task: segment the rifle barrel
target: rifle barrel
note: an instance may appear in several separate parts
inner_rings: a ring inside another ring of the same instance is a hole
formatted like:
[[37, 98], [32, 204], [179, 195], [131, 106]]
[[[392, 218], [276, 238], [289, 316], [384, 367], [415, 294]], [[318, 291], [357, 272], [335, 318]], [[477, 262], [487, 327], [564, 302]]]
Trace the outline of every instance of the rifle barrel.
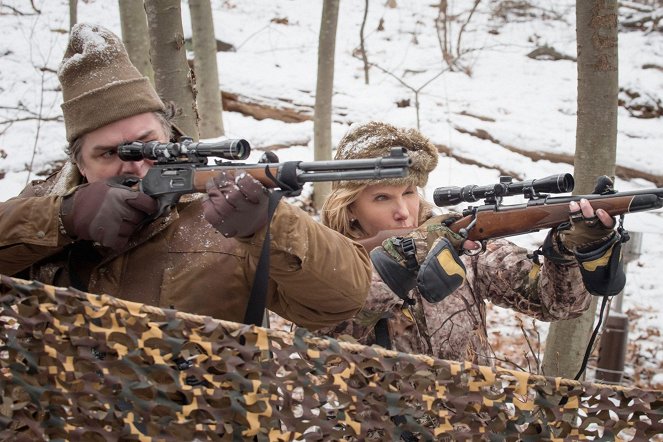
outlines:
[[394, 168], [406, 168], [410, 166], [412, 162], [411, 158], [405, 157], [400, 158], [384, 157], [383, 158], [367, 159], [334, 160], [326, 161], [300, 162], [298, 168], [305, 172], [322, 171], [341, 171], [361, 169]]
[[404, 167], [397, 167], [399, 168], [356, 170], [319, 172], [312, 173], [308, 172], [304, 172], [298, 175], [297, 179], [299, 183], [310, 182], [335, 181], [352, 180], [365, 180], [391, 178], [398, 178], [407, 176], [407, 169]]

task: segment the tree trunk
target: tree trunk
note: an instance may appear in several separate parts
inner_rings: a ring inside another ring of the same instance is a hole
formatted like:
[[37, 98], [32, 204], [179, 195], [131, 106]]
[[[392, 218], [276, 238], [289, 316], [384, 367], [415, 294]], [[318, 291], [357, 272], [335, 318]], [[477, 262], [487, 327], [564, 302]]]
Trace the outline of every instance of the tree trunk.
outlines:
[[[604, 175], [614, 177], [616, 153], [618, 76], [617, 0], [576, 0], [578, 85], [576, 149], [574, 162], [575, 194], [589, 193], [593, 191], [597, 176]], [[543, 364], [544, 374], [551, 376], [574, 377], [578, 371], [593, 327], [597, 298], [594, 298], [591, 306], [580, 318], [551, 324], [547, 338]]]
[[197, 116], [195, 101], [193, 79], [187, 61], [185, 51], [181, 17], [180, 0], [145, 0], [145, 7], [148, 23], [148, 31], [150, 38], [150, 53], [155, 75], [155, 87], [157, 92], [164, 101], [172, 101], [177, 107], [179, 111], [173, 121], [182, 132], [198, 141]]
[[69, 0], [69, 27], [70, 31], [71, 29], [77, 22], [77, 10], [78, 0]]
[[[314, 160], [330, 160], [332, 148], [331, 141], [332, 106], [335, 44], [339, 5], [339, 0], [324, 0], [319, 37], [317, 82], [314, 112]], [[327, 182], [314, 183], [314, 206], [319, 209], [331, 191], [331, 183]]]
[[119, 0], [119, 6], [121, 26], [122, 38], [132, 63], [138, 69], [140, 73], [149, 78], [151, 83], [154, 85], [154, 71], [150, 59], [150, 46], [145, 8], [142, 0]]
[[360, 50], [364, 67], [364, 71], [365, 83], [367, 86], [369, 83], [369, 65], [366, 51], [364, 33], [368, 13], [369, 5], [369, 0], [365, 0], [365, 6], [364, 13], [360, 29]]
[[220, 94], [215, 33], [210, 0], [189, 0], [189, 6], [191, 18], [192, 37], [194, 56], [194, 68], [197, 90], [197, 104], [200, 118], [199, 123], [200, 138], [215, 138], [224, 134], [222, 118], [222, 105]]

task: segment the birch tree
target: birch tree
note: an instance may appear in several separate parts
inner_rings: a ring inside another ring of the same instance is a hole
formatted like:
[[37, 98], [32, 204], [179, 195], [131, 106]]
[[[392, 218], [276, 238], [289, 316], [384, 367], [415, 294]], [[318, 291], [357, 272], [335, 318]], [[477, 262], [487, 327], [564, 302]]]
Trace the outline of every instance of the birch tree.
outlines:
[[201, 138], [211, 138], [218, 137], [224, 134], [222, 118], [222, 108], [217, 61], [216, 41], [210, 0], [189, 0], [189, 6], [191, 18], [192, 38], [194, 57], [194, 68], [197, 92], [196, 96], [199, 115], [199, 129]]
[[[576, 147], [574, 163], [575, 194], [585, 194], [593, 191], [597, 177], [603, 175], [614, 177], [615, 170], [617, 126], [618, 90], [618, 0], [576, 0], [577, 61], [578, 83]], [[543, 364], [544, 375], [573, 378], [580, 368], [593, 326], [597, 301], [594, 296], [590, 308], [579, 318], [551, 324], [546, 342]]]
[[[331, 139], [332, 104], [334, 69], [335, 45], [339, 6], [339, 0], [324, 0], [319, 35], [317, 81], [314, 114], [314, 160], [330, 160], [332, 148]], [[314, 207], [320, 208], [331, 191], [331, 182], [319, 182], [314, 184]]]
[[193, 79], [186, 57], [182, 25], [180, 0], [145, 0], [145, 9], [147, 17], [151, 59], [154, 70], [155, 86], [157, 92], [163, 100], [175, 103], [179, 110], [173, 122], [187, 135], [198, 141], [197, 115]]

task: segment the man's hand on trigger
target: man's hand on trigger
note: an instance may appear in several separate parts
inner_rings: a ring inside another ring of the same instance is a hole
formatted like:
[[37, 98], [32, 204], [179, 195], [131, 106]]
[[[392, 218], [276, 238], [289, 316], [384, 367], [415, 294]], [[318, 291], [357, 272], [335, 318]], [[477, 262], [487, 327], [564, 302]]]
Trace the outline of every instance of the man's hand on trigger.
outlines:
[[203, 209], [206, 220], [221, 233], [227, 237], [249, 237], [262, 228], [267, 223], [267, 212], [269, 196], [267, 189], [258, 181], [248, 174], [241, 172], [237, 175], [231, 171], [223, 171], [207, 182], [207, 197], [203, 202]]
[[64, 197], [61, 205], [60, 214], [63, 227], [68, 236], [76, 240], [90, 240], [115, 250], [123, 250], [131, 236], [149, 216], [154, 215], [159, 207], [156, 200], [143, 193], [124, 185], [127, 179], [134, 177], [118, 176], [107, 180], [81, 185], [71, 194]]

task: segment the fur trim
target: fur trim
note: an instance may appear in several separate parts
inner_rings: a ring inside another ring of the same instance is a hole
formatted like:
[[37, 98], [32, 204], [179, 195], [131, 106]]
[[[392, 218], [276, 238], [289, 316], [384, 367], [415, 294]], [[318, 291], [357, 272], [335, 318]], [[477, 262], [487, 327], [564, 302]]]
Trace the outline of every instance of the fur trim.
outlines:
[[[376, 158], [388, 155], [393, 147], [402, 147], [406, 149], [408, 156], [413, 160], [407, 177], [387, 180], [371, 180], [367, 184], [414, 184], [419, 187], [424, 187], [427, 182], [429, 173], [438, 165], [438, 153], [436, 148], [428, 139], [415, 129], [407, 129], [399, 128], [387, 123], [373, 121], [366, 123], [352, 125], [350, 129], [340, 141], [336, 151], [335, 160]], [[346, 181], [344, 185], [366, 184], [366, 181]]]

